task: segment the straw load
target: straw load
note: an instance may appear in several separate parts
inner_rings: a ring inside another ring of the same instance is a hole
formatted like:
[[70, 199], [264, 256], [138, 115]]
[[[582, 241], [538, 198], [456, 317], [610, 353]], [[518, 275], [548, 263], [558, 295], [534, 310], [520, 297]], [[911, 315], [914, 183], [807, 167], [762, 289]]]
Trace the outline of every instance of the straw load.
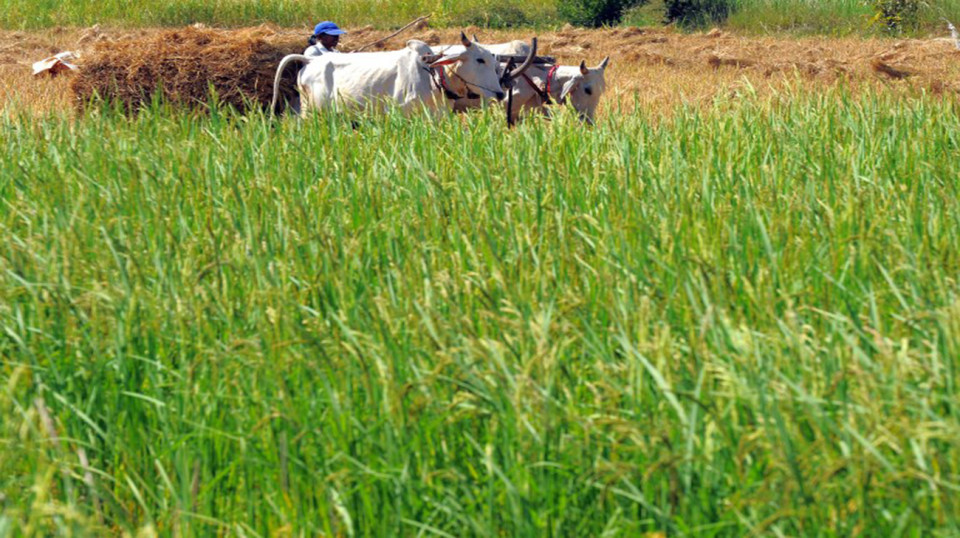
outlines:
[[[97, 42], [85, 56], [85, 61], [70, 86], [76, 106], [82, 110], [88, 103], [100, 100], [119, 102], [128, 111], [134, 112], [158, 97], [170, 103], [201, 108], [210, 102], [211, 92], [215, 92], [218, 101], [244, 110], [253, 107], [267, 108], [270, 104], [276, 66], [285, 55], [303, 51], [305, 39], [301, 34], [281, 33], [268, 26], [237, 30], [224, 30], [192, 26], [180, 29], [161, 31], [150, 35]], [[283, 84], [285, 91], [292, 94], [295, 90], [293, 84]], [[293, 71], [284, 75], [294, 77]]]

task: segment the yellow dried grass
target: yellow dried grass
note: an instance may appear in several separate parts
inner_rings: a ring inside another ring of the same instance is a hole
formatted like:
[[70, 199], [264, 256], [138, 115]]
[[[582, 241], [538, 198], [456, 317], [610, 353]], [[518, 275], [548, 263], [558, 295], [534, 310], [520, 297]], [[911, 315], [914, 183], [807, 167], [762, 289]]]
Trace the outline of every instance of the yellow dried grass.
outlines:
[[159, 91], [166, 102], [193, 107], [207, 103], [213, 89], [220, 102], [240, 108], [269, 105], [276, 66], [284, 55], [303, 51], [303, 38], [278, 33], [274, 28], [263, 26], [244, 30], [223, 30], [193, 27], [158, 32], [147, 36], [99, 42], [86, 54], [80, 71], [70, 84], [75, 104], [82, 108], [86, 103], [99, 99], [118, 101], [128, 110], [134, 111], [152, 100]]
[[[541, 50], [566, 64], [595, 64], [608, 54], [612, 61], [608, 74], [608, 91], [600, 111], [616, 106], [627, 112], [635, 105], [652, 112], [667, 112], [681, 103], [710, 105], [717, 96], [728, 95], [747, 83], [760, 95], [776, 93], [785, 86], [828, 87], [842, 82], [853, 92], [875, 87], [887, 91], [927, 91], [939, 94], [960, 94], [960, 54], [947, 39], [920, 40], [741, 37], [724, 32], [688, 35], [661, 28], [621, 28], [598, 30], [566, 28], [539, 34]], [[242, 107], [245, 98], [262, 105], [270, 102], [274, 70], [283, 54], [302, 51], [309, 29], [294, 30], [262, 27], [236, 30], [189, 28], [174, 30], [67, 30], [59, 32], [17, 33], [23, 46], [4, 40], [12, 34], [0, 32], [0, 42], [12, 43], [0, 52], [0, 90], [41, 111], [90, 98], [93, 91], [137, 106], [161, 84], [168, 99], [189, 105], [206, 101], [211, 84], [222, 100]], [[37, 81], [29, 78], [29, 63], [58, 50], [80, 50], [84, 54], [81, 73], [71, 85], [77, 93], [65, 92], [63, 81]], [[460, 29], [432, 29], [424, 26], [375, 46], [371, 50], [400, 49], [408, 38], [418, 38], [432, 44], [457, 42]], [[389, 32], [365, 27], [351, 30], [341, 43], [346, 52], [386, 36]], [[531, 38], [530, 31], [493, 31], [466, 27], [466, 33], [477, 33], [484, 43]], [[899, 81], [875, 70], [878, 61], [912, 75]], [[3, 66], [3, 57], [17, 61]]]

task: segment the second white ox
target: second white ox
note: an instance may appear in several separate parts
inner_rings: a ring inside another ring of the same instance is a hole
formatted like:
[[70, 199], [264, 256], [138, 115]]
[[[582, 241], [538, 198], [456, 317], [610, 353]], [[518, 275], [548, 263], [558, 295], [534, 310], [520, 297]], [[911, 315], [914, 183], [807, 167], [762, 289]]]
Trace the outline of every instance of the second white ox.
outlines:
[[[593, 123], [600, 98], [606, 88], [605, 70], [609, 63], [609, 57], [605, 57], [598, 66], [589, 69], [583, 61], [579, 66], [547, 65], [534, 64], [514, 83], [512, 105], [512, 114], [515, 118], [520, 112], [542, 110], [548, 99], [552, 102], [569, 103], [578, 113], [583, 120]], [[506, 43], [483, 45], [495, 55], [530, 57], [532, 48], [521, 40]], [[476, 99], [461, 99], [455, 104], [458, 110], [478, 107], [481, 103]], [[445, 47], [434, 47], [433, 51], [458, 52], [462, 49], [456, 45]]]
[[[298, 62], [305, 64], [297, 73], [297, 85], [300, 95], [300, 111], [305, 112], [312, 108], [326, 108], [339, 105], [361, 108], [381, 104], [399, 106], [405, 113], [420, 107], [435, 110], [452, 106], [452, 88], [458, 88], [464, 93], [487, 99], [503, 99], [505, 95], [496, 57], [487, 49], [469, 40], [461, 33], [462, 46], [458, 51], [436, 55], [423, 41], [409, 40], [405, 48], [397, 51], [365, 53], [331, 54], [310, 58], [295, 54], [284, 57], [278, 67], [274, 83], [273, 111], [276, 107], [282, 75], [289, 63]], [[535, 53], [535, 45], [524, 65], [510, 73], [511, 78], [518, 76], [529, 66]]]

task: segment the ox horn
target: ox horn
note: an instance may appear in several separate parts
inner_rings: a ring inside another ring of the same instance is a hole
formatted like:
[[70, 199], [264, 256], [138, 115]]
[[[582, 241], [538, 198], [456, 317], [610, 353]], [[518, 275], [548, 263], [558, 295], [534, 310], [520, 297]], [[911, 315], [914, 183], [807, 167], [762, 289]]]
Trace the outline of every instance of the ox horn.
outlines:
[[606, 68], [609, 63], [610, 58], [607, 55], [601, 62], [596, 69], [603, 70]]
[[503, 68], [503, 72], [500, 79], [500, 85], [505, 88], [509, 87], [512, 80], [510, 74], [515, 66], [515, 59], [511, 55]]
[[522, 64], [512, 71], [509, 74], [508, 80], [513, 80], [521, 75], [533, 64], [537, 51], [538, 41], [536, 37], [533, 37], [531, 43], [531, 50], [529, 54]]
[[581, 74], [585, 76], [589, 74], [589, 71], [585, 63], [585, 61], [581, 61], [581, 63], [579, 67]]
[[465, 48], [469, 48], [472, 44], [472, 43], [467, 37], [463, 31], [461, 31], [461, 40], [462, 44]]

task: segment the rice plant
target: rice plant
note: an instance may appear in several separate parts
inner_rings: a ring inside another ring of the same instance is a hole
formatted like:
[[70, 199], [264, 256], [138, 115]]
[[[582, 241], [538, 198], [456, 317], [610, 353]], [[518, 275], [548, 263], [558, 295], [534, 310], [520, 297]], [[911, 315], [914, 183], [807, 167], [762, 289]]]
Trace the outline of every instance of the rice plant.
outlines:
[[555, 9], [552, 1], [542, 5], [533, 5], [515, 0], [502, 0], [494, 4], [487, 0], [394, 0], [385, 2], [381, 0], [326, 0], [319, 2], [307, 2], [300, 0], [162, 0], [146, 3], [135, 3], [128, 0], [78, 0], [66, 3], [49, 0], [8, 0], [0, 18], [0, 28], [17, 29], [33, 29], [60, 26], [89, 26], [95, 24], [132, 27], [153, 26], [182, 26], [196, 23], [232, 27], [268, 23], [309, 28], [321, 20], [336, 20], [340, 25], [353, 26], [373, 25], [383, 28], [399, 26], [421, 15], [432, 14], [432, 24], [460, 24], [479, 13], [501, 13], [516, 12], [515, 16], [536, 25], [555, 21]]
[[[790, 32], [797, 34], [855, 35], [889, 35], [884, 22], [878, 20], [878, 8], [875, 3], [863, 0], [738, 0], [736, 9], [728, 21], [728, 27], [747, 32], [764, 33]], [[943, 0], [936, 2], [918, 2], [910, 26], [902, 29], [902, 33], [920, 36], [943, 34], [946, 30], [944, 19], [960, 20], [960, 3], [956, 0]]]
[[[135, 3], [130, 0], [76, 0], [69, 2], [50, 0], [7, 0], [0, 14], [0, 28], [17, 30], [100, 25], [127, 27], [180, 26], [198, 23], [228, 27], [239, 27], [267, 23], [308, 29], [321, 20], [334, 20], [345, 26], [397, 27], [421, 15], [432, 14], [431, 24], [435, 26], [536, 27], [558, 27], [566, 21], [558, 15], [557, 0], [534, 3], [515, 0], [330, 0], [307, 2], [300, 0], [158, 0], [146, 3]], [[872, 24], [876, 14], [873, 3], [865, 0], [731, 0], [723, 11], [732, 15], [723, 25], [745, 32], [762, 33], [782, 31], [804, 34], [885, 34], [881, 25]], [[937, 2], [921, 2], [916, 17], [917, 27], [908, 28], [911, 34], [924, 35], [946, 31], [943, 19], [960, 20], [960, 0], [942, 0]], [[647, 5], [626, 13], [624, 24], [658, 24], [664, 21], [667, 11], [662, 2], [654, 0]]]
[[957, 419], [960, 239], [958, 108], [954, 101], [829, 91], [683, 107], [664, 117], [616, 110], [587, 130], [566, 114], [505, 131], [496, 111], [448, 119], [314, 116], [301, 121], [239, 116], [213, 108], [203, 116], [155, 106], [132, 120], [106, 108], [74, 120], [6, 112], [0, 123], [0, 359], [0, 534], [571, 536], [616, 535], [952, 536], [959, 532], [960, 428]]

